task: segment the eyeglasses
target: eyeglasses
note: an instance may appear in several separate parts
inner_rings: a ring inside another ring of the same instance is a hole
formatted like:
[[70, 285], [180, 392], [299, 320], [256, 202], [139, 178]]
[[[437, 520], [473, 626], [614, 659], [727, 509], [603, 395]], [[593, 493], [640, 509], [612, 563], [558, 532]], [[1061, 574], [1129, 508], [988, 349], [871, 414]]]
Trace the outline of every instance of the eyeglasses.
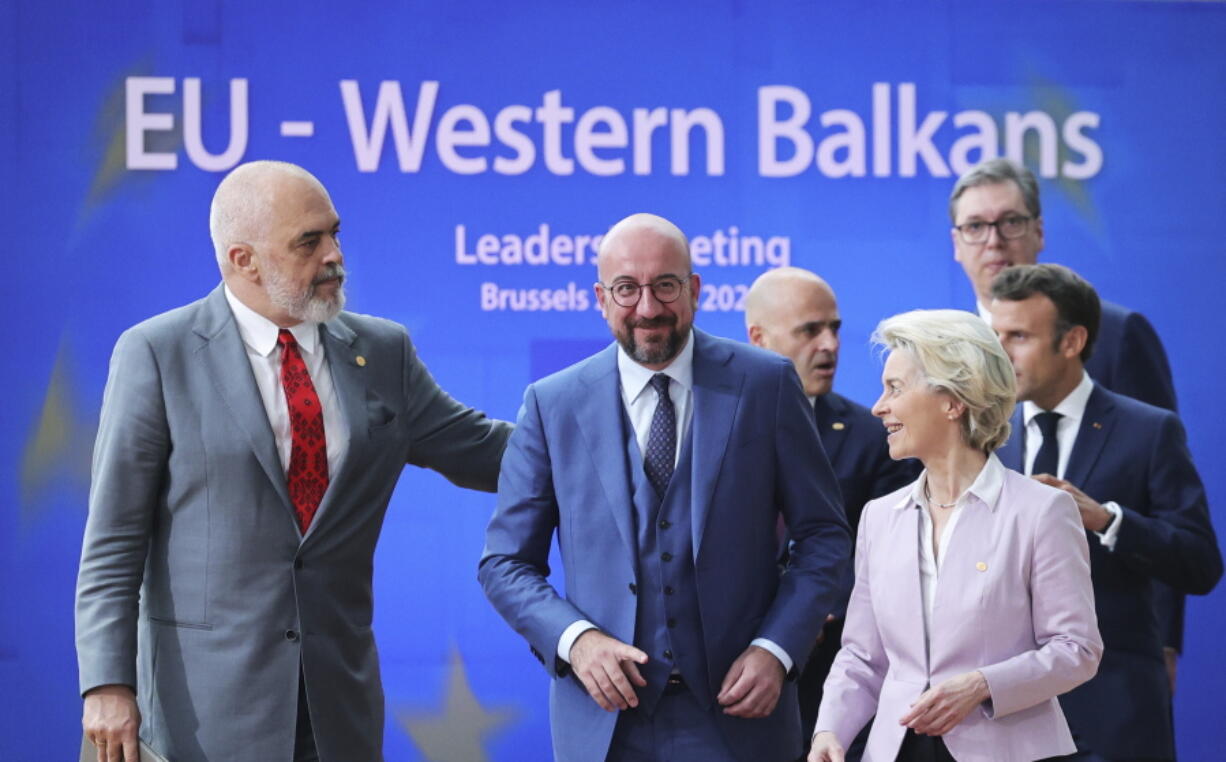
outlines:
[[641, 284], [628, 280], [622, 280], [609, 285], [597, 283], [604, 289], [610, 293], [615, 303], [623, 307], [631, 307], [636, 306], [640, 299], [643, 288], [650, 288], [654, 297], [658, 302], [666, 304], [674, 302], [679, 298], [687, 285], [687, 281], [675, 276], [664, 276], [649, 283]]
[[1018, 239], [1027, 232], [1029, 224], [1035, 217], [1020, 215], [1008, 215], [993, 222], [981, 221], [974, 221], [954, 226], [963, 241], [968, 244], [981, 244], [989, 240], [991, 229], [995, 228], [998, 236], [1003, 239]]

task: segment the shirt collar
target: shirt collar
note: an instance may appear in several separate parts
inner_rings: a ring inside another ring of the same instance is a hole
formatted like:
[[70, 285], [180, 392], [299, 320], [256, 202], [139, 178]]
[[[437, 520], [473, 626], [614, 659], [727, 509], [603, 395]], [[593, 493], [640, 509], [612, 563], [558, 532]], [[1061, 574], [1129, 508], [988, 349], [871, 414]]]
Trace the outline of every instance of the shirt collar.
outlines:
[[[1060, 414], [1064, 418], [1077, 421], [1084, 417], [1085, 409], [1094, 387], [1093, 382], [1085, 370], [1078, 385], [1052, 411]], [[1029, 426], [1033, 419], [1044, 410], [1030, 400], [1023, 402], [1023, 409], [1024, 425]]]
[[633, 403], [649, 384], [652, 377], [658, 372], [662, 372], [681, 385], [687, 391], [691, 390], [693, 375], [693, 354], [694, 332], [692, 328], [684, 346], [670, 364], [661, 371], [654, 371], [643, 366], [631, 358], [619, 343], [617, 360], [620, 382], [628, 400]]
[[[988, 455], [987, 461], [965, 494], [976, 498], [990, 509], [994, 510], [1004, 486], [1005, 468], [996, 455], [993, 453]], [[922, 507], [926, 502], [924, 494], [928, 476], [926, 469], [914, 483], [911, 489], [905, 492], [902, 498], [893, 508], [899, 510], [910, 507]], [[965, 499], [960, 497], [959, 502], [966, 505]]]
[[976, 304], [977, 312], [982, 319], [991, 327], [992, 325], [992, 316], [989, 308], [976, 298]]
[[[279, 327], [267, 318], [253, 310], [245, 304], [225, 284], [224, 293], [233, 313], [243, 342], [260, 356], [268, 357], [276, 348]], [[313, 355], [319, 343], [318, 323], [300, 323], [289, 328], [301, 350]]]

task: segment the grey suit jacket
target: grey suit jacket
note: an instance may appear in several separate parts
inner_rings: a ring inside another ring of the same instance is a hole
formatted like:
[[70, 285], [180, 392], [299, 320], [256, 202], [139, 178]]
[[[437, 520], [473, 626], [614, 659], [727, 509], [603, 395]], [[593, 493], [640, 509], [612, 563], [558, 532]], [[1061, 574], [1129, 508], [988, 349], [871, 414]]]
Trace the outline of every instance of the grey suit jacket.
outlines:
[[233, 315], [220, 286], [203, 300], [150, 319], [124, 332], [115, 346], [101, 412], [76, 600], [76, 634], [81, 692], [110, 682], [135, 686], [142, 715], [142, 737], [167, 758], [181, 760], [289, 760], [292, 754], [301, 670], [321, 760], [373, 760], [382, 758], [383, 700], [372, 622], [372, 557], [389, 499], [405, 462], [435, 469], [460, 486], [493, 491], [510, 426], [457, 403], [435, 384], [401, 325], [347, 311], [320, 328], [326, 356], [349, 433], [349, 448], [305, 537], [299, 532], [272, 434]]

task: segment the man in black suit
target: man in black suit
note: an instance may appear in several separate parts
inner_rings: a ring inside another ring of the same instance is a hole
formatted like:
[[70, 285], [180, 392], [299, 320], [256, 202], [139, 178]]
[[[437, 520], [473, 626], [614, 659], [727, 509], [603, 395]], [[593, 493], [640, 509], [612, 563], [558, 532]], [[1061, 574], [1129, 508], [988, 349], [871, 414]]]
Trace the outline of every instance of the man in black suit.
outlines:
[[[750, 343], [780, 353], [792, 360], [806, 394], [814, 406], [815, 420], [824, 448], [838, 480], [848, 523], [855, 533], [863, 506], [870, 500], [890, 492], [916, 479], [919, 469], [917, 461], [893, 461], [889, 456], [884, 427], [865, 407], [832, 391], [838, 360], [841, 321], [834, 291], [823, 279], [809, 271], [791, 266], [767, 271], [754, 282], [746, 299], [746, 322]], [[854, 576], [854, 567], [850, 564], [840, 606], [830, 615], [798, 684], [804, 740], [807, 748], [822, 696], [822, 686], [840, 644], [845, 611]]]
[[1154, 594], [1158, 582], [1179, 594], [1207, 594], [1221, 578], [1223, 567], [1202, 484], [1186, 444], [1183, 427], [1174, 413], [1107, 390], [1086, 372], [1086, 362], [1092, 357], [1099, 325], [1100, 303], [1093, 287], [1066, 267], [1046, 264], [1013, 267], [998, 275], [992, 286], [991, 321], [1015, 367], [1019, 405], [1009, 441], [997, 453], [1004, 464], [1074, 496], [1088, 534], [1096, 609], [1105, 649], [1097, 677], [1061, 697], [1061, 704], [1078, 745], [1078, 760], [1173, 760], [1175, 756], [1170, 714], [1171, 695], [1163, 664], [1163, 623], [1154, 614]]

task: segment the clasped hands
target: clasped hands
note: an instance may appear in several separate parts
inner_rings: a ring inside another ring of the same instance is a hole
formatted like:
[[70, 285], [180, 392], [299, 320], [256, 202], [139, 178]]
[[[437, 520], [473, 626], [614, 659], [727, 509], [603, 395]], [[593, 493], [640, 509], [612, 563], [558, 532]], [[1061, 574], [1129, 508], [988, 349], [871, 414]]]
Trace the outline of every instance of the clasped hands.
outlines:
[[[950, 731], [978, 706], [991, 697], [986, 679], [981, 672], [975, 670], [949, 679], [927, 690], [918, 697], [907, 712], [899, 719], [899, 723], [910, 728], [918, 735], [942, 736]], [[808, 762], [844, 762], [844, 750], [833, 732], [823, 731], [814, 736]]]
[[[618, 640], [596, 629], [590, 629], [581, 634], [575, 641], [569, 654], [572, 669], [592, 698], [606, 711], [623, 710], [639, 706], [635, 687], [644, 688], [647, 684], [637, 666], [648, 663], [648, 655], [639, 649]], [[756, 646], [749, 646], [733, 663], [723, 680], [717, 700], [727, 715], [745, 718], [764, 718], [773, 711], [780, 695], [785, 674], [783, 666], [773, 654]]]

